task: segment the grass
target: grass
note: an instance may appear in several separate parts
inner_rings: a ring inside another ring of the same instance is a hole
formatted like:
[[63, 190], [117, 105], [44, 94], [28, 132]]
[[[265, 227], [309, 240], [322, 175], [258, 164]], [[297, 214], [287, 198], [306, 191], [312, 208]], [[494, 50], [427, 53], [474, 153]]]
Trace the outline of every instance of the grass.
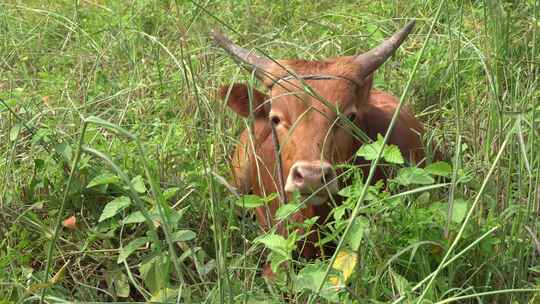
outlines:
[[[538, 1], [443, 1], [439, 17], [435, 18], [440, 1], [375, 2], [323, 1], [314, 2], [218, 1], [113, 1], [91, 0], [49, 2], [7, 0], [0, 4], [0, 223], [0, 288], [0, 304], [26, 301], [161, 302], [305, 303], [309, 301], [356, 303], [537, 303], [540, 298], [540, 244], [538, 240], [540, 201], [540, 118]], [[411, 81], [403, 103], [413, 108], [426, 127], [426, 144], [441, 147], [445, 162], [420, 171], [420, 178], [404, 179], [411, 169], [380, 160], [397, 171], [396, 179], [370, 187], [360, 205], [362, 178], [354, 168], [349, 171], [355, 183], [344, 192], [346, 203], [335, 209], [325, 241], [339, 241], [349, 220], [353, 234], [343, 242], [359, 244], [358, 250], [341, 251], [333, 264], [329, 256], [313, 262], [294, 256], [294, 233], [287, 239], [262, 233], [249, 208], [242, 208], [218, 177], [229, 177], [228, 163], [240, 130], [247, 125], [215, 97], [218, 86], [252, 79], [209, 40], [208, 31], [219, 26], [242, 46], [255, 47], [274, 57], [316, 59], [355, 54], [369, 48], [414, 17], [417, 21], [416, 29], [397, 54], [376, 73], [375, 86], [401, 96], [410, 77]], [[289, 265], [274, 282], [265, 281], [258, 272], [267, 258]], [[77, 225], [62, 223], [73, 215]], [[359, 217], [350, 217], [357, 206]]]

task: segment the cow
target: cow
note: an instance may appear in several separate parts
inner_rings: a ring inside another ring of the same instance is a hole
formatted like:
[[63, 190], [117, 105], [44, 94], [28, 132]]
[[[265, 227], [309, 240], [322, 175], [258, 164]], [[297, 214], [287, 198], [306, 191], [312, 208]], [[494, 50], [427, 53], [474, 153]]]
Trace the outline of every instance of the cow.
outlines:
[[[304, 207], [292, 216], [293, 221], [301, 222], [318, 215], [320, 224], [327, 218], [331, 208], [329, 201], [340, 190], [335, 165], [354, 162], [359, 165], [368, 163], [355, 158], [355, 153], [366, 140], [357, 134], [358, 129], [374, 141], [378, 134], [385, 134], [399, 102], [397, 98], [388, 93], [372, 89], [373, 73], [394, 53], [414, 27], [414, 20], [369, 52], [354, 56], [345, 56], [319, 61], [310, 61], [298, 59], [286, 60], [274, 60], [266, 56], [249, 51], [235, 44], [218, 30], [211, 33], [216, 43], [257, 77], [269, 92], [265, 93], [244, 84], [238, 83], [221, 87], [218, 94], [237, 115], [252, 118], [252, 126], [243, 131], [232, 158], [233, 185], [242, 193], [253, 193], [264, 197], [272, 193], [283, 193], [281, 200], [277, 198], [268, 204], [256, 209], [256, 215], [264, 231], [269, 231], [276, 223], [274, 216], [281, 203], [298, 193], [305, 203]], [[407, 160], [417, 163], [425, 159], [421, 138], [425, 130], [409, 109], [403, 108], [400, 113], [388, 142], [398, 146]], [[305, 258], [311, 258], [319, 254], [314, 245], [317, 240], [316, 233], [310, 233], [300, 252]], [[284, 227], [278, 225], [279, 233], [286, 234]], [[381, 179], [384, 175], [378, 171], [374, 179]]]

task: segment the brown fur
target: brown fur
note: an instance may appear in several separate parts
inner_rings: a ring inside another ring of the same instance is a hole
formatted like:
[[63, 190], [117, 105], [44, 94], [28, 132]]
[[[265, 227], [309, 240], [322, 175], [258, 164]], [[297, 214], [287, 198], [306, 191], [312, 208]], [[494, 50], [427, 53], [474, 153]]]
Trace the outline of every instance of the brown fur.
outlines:
[[[274, 145], [272, 141], [269, 117], [279, 117], [280, 121], [276, 129], [281, 148], [283, 167], [282, 177], [285, 182], [293, 164], [298, 161], [311, 161], [324, 160], [334, 164], [350, 162], [355, 153], [362, 143], [345, 124], [340, 124], [335, 111], [303, 90], [300, 81], [292, 79], [274, 84], [275, 78], [287, 75], [287, 71], [276, 65], [269, 73], [275, 76], [262, 79], [265, 84], [272, 88], [268, 95], [253, 89], [252, 107], [257, 109], [254, 115], [253, 138], [249, 129], [243, 131], [233, 157], [232, 168], [236, 187], [243, 193], [251, 192], [261, 196], [277, 192], [277, 183]], [[301, 60], [284, 60], [279, 62], [298, 75], [320, 74], [346, 77], [361, 85], [357, 86], [352, 82], [344, 79], [304, 80], [313, 90], [333, 107], [344, 114], [355, 112], [356, 116], [355, 125], [361, 129], [372, 139], [376, 139], [377, 134], [385, 134], [398, 103], [397, 99], [388, 93], [372, 90], [372, 78], [356, 79], [360, 66], [349, 57], [343, 57], [319, 62], [312, 62]], [[407, 159], [418, 162], [425, 158], [421, 142], [423, 127], [407, 108], [402, 109], [388, 143], [397, 145]], [[231, 93], [227, 101], [230, 108], [240, 115], [246, 117], [249, 113], [248, 86], [241, 84], [234, 84], [230, 89]], [[326, 204], [316, 206], [308, 204], [294, 216], [293, 220], [301, 222], [314, 216], [319, 216], [319, 221], [323, 222], [329, 214], [330, 205]], [[256, 213], [261, 226], [266, 231], [275, 225], [274, 215], [279, 206], [279, 201], [275, 200], [266, 206], [257, 208]], [[317, 252], [312, 244], [316, 242], [316, 233], [311, 233], [308, 241], [303, 248], [302, 253], [305, 257], [313, 257]], [[225, 86], [220, 91], [220, 97], [225, 98], [230, 86]], [[279, 233], [285, 233], [284, 227], [278, 227]], [[265, 101], [270, 102], [271, 106], [264, 106]], [[379, 172], [377, 178], [383, 177]]]

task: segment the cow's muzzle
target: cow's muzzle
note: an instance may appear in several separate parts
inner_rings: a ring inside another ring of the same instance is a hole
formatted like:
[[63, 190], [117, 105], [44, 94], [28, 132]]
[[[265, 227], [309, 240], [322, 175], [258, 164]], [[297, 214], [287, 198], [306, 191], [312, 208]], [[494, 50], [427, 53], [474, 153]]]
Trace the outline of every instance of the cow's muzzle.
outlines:
[[330, 194], [338, 193], [338, 185], [335, 171], [329, 163], [324, 161], [298, 161], [293, 164], [290, 170], [285, 186], [285, 192], [291, 192], [298, 191], [304, 196], [308, 197], [312, 193], [317, 192], [309, 201], [315, 204], [321, 204], [321, 198], [326, 197]]

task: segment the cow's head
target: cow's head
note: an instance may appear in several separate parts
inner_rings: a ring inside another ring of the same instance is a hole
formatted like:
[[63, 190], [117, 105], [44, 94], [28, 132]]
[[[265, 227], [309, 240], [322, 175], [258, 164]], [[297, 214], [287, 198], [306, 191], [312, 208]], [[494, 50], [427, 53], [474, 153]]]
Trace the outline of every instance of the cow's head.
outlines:
[[[318, 204], [326, 201], [327, 195], [338, 190], [333, 164], [343, 163], [349, 160], [360, 142], [354, 128], [362, 123], [363, 109], [368, 98], [372, 83], [372, 73], [390, 57], [413, 29], [413, 21], [375, 48], [358, 56], [340, 57], [323, 61], [287, 60], [274, 60], [262, 55], [251, 52], [236, 45], [219, 32], [212, 32], [215, 42], [257, 76], [269, 90], [268, 95], [251, 89], [244, 85], [235, 85], [230, 88], [228, 104], [234, 111], [243, 116], [247, 116], [251, 110], [256, 118], [267, 119], [268, 123], [274, 127], [281, 147], [284, 187], [286, 192], [298, 191], [304, 195], [311, 195], [314, 191], [318, 191], [317, 195], [312, 196], [311, 203]], [[253, 101], [250, 108], [249, 98]]]

